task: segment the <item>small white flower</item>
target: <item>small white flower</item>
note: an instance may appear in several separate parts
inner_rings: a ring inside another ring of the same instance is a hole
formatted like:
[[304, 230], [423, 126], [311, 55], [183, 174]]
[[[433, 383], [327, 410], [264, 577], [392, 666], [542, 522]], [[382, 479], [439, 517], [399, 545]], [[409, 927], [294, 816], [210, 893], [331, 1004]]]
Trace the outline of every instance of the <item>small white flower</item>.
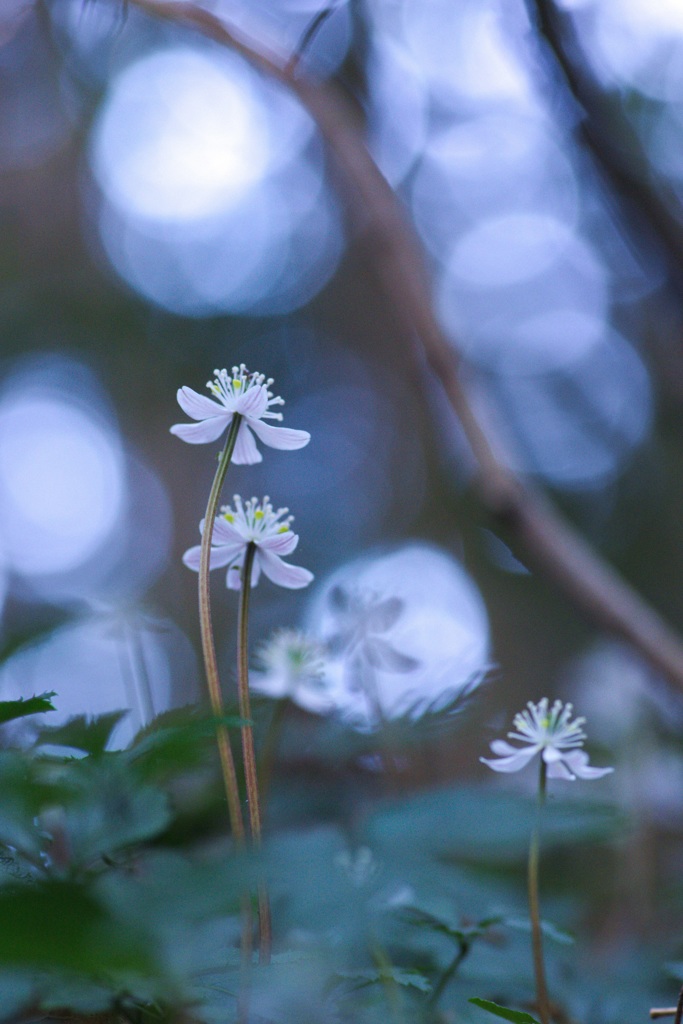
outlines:
[[325, 650], [323, 646], [300, 630], [284, 628], [275, 632], [272, 638], [258, 650], [258, 659], [263, 671], [251, 673], [250, 685], [253, 690], [275, 699], [288, 698], [305, 709], [314, 713], [325, 713], [332, 709], [324, 677], [325, 669]]
[[310, 440], [310, 434], [304, 431], [264, 424], [265, 419], [282, 421], [282, 413], [272, 411], [271, 406], [284, 405], [282, 397], [275, 397], [269, 389], [274, 380], [257, 373], [250, 373], [243, 364], [233, 367], [230, 375], [226, 369], [214, 371], [215, 379], [206, 383], [217, 402], [185, 386], [177, 391], [177, 400], [184, 412], [198, 422], [193, 424], [176, 424], [169, 429], [171, 433], [192, 444], [208, 443], [217, 440], [230, 424], [235, 413], [243, 416], [231, 460], [234, 464], [254, 464], [262, 461], [253, 433], [265, 444], [276, 449], [293, 450], [304, 447]]
[[[225, 505], [215, 520], [210, 557], [210, 569], [227, 566], [226, 586], [235, 590], [241, 589], [241, 572], [248, 544], [253, 543], [256, 549], [252, 569], [251, 586], [256, 586], [262, 569], [268, 578], [280, 586], [297, 589], [307, 586], [314, 577], [308, 569], [283, 563], [282, 556], [292, 554], [300, 538], [289, 528], [294, 516], [287, 516], [288, 508], [274, 510], [267, 496], [259, 503], [255, 497], [243, 502], [239, 495], [234, 495], [234, 508]], [[201, 547], [197, 546], [188, 550], [183, 557], [184, 564], [195, 571], [199, 570]], [[200, 532], [205, 524], [201, 521]]]
[[547, 774], [549, 778], [577, 779], [597, 779], [613, 771], [612, 767], [596, 768], [590, 766], [588, 756], [581, 748], [586, 738], [583, 728], [585, 718], [571, 719], [573, 707], [570, 703], [564, 704], [557, 699], [549, 710], [547, 697], [537, 703], [528, 702], [527, 709], [515, 716], [512, 723], [517, 731], [508, 733], [508, 738], [520, 741], [524, 746], [515, 747], [503, 740], [496, 740], [491, 743], [491, 750], [500, 757], [494, 760], [479, 758], [493, 770], [501, 772], [516, 772], [524, 767], [539, 753], [547, 766]]

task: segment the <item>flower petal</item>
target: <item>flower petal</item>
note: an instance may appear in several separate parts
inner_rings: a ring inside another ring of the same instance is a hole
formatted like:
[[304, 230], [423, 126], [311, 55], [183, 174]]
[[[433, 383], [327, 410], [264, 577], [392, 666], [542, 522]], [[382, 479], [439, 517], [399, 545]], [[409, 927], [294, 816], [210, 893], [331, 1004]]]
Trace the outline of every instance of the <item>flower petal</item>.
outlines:
[[248, 418], [260, 419], [263, 414], [267, 409], [268, 403], [268, 388], [264, 385], [253, 386], [237, 398], [234, 405], [235, 411]]
[[304, 447], [310, 440], [310, 433], [305, 431], [282, 427], [277, 427], [267, 424], [260, 420], [250, 420], [249, 424], [260, 439], [269, 446], [281, 450], [295, 450]]
[[[480, 758], [480, 760], [494, 770], [500, 772], [515, 772], [524, 768], [533, 758], [537, 752], [533, 747], [517, 750], [516, 749], [515, 753], [492, 760], [484, 758]], [[497, 745], [500, 741], [496, 741], [496, 749], [493, 742], [491, 745], [493, 750], [499, 749]]]
[[176, 424], [170, 428], [170, 432], [188, 443], [195, 444], [208, 443], [216, 440], [226, 428], [230, 418], [230, 414], [221, 414], [194, 424]]
[[292, 589], [299, 589], [308, 585], [314, 578], [313, 574], [305, 568], [287, 564], [277, 555], [258, 547], [255, 557], [259, 560], [264, 573], [271, 581], [280, 586]]
[[614, 770], [612, 767], [600, 768], [589, 766], [589, 758], [585, 751], [579, 750], [575, 750], [565, 755], [563, 759], [566, 763], [571, 771], [579, 778], [584, 779], [595, 779], [600, 778], [610, 773]]
[[195, 420], [204, 420], [225, 413], [223, 406], [206, 396], [198, 393], [191, 388], [184, 386], [179, 389], [177, 393], [177, 399], [178, 403], [186, 414]]
[[217, 545], [230, 544], [240, 544], [246, 546], [247, 542], [235, 525], [230, 523], [222, 515], [215, 518], [212, 538], [212, 542]]
[[576, 778], [576, 775], [570, 770], [563, 760], [559, 760], [548, 765], [547, 774], [547, 778], [558, 778], [573, 782]]
[[298, 544], [299, 539], [298, 535], [290, 531], [268, 537], [257, 543], [259, 547], [279, 556], [285, 556], [290, 554], [294, 551]]
[[[234, 560], [244, 546], [243, 542], [231, 545], [222, 545], [218, 547], [212, 546], [210, 553], [209, 568], [212, 569], [224, 567]], [[188, 549], [183, 556], [183, 562], [187, 567], [199, 572], [201, 545]]]
[[231, 461], [235, 464], [240, 465], [250, 465], [258, 463], [262, 461], [262, 456], [257, 448], [255, 440], [245, 420], [240, 425]]

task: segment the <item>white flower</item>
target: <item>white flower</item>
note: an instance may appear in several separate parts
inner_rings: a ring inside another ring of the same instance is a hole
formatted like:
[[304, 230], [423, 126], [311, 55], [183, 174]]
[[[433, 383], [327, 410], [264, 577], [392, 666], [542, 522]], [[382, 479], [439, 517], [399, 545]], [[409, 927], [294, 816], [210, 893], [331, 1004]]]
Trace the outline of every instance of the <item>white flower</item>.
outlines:
[[253, 690], [275, 699], [288, 698], [307, 710], [319, 714], [332, 710], [324, 676], [325, 670], [325, 650], [323, 646], [300, 630], [284, 628], [275, 632], [272, 638], [259, 649], [258, 658], [263, 671], [251, 673], [250, 685]]
[[265, 419], [282, 421], [282, 413], [270, 411], [272, 406], [285, 404], [281, 397], [274, 397], [269, 388], [273, 381], [262, 374], [250, 373], [243, 364], [232, 367], [231, 375], [224, 369], [214, 371], [215, 379], [206, 383], [217, 401], [200, 394], [185, 385], [177, 391], [177, 400], [184, 412], [198, 422], [193, 424], [175, 424], [169, 431], [189, 443], [196, 444], [213, 442], [227, 429], [236, 413], [243, 417], [238, 433], [231, 461], [236, 464], [254, 464], [262, 461], [253, 433], [265, 444], [276, 449], [292, 450], [304, 447], [310, 440], [310, 434], [306, 431], [274, 426], [264, 423]]
[[[239, 590], [241, 586], [241, 572], [248, 544], [253, 543], [256, 549], [252, 569], [251, 586], [257, 585], [261, 570], [276, 584], [293, 589], [305, 587], [313, 580], [313, 574], [304, 568], [282, 562], [282, 557], [291, 554], [296, 548], [299, 538], [289, 527], [294, 516], [286, 516], [287, 507], [274, 511], [267, 496], [259, 503], [255, 497], [243, 503], [239, 495], [234, 495], [234, 508], [225, 505], [215, 520], [210, 557], [210, 569], [227, 566], [226, 584], [230, 589]], [[199, 570], [201, 547], [197, 546], [188, 550], [183, 557], [184, 564], [195, 571]], [[200, 532], [204, 531], [201, 521]]]
[[497, 760], [479, 759], [493, 770], [501, 772], [514, 772], [524, 768], [539, 752], [546, 764], [548, 778], [577, 779], [597, 779], [611, 772], [613, 768], [595, 768], [590, 766], [588, 756], [581, 748], [586, 738], [583, 728], [585, 718], [577, 718], [571, 721], [573, 705], [556, 700], [549, 710], [547, 697], [538, 703], [528, 702], [527, 709], [515, 716], [512, 723], [517, 731], [508, 733], [509, 738], [520, 741], [525, 746], [515, 747], [503, 740], [496, 740], [491, 743], [491, 750], [499, 756]]

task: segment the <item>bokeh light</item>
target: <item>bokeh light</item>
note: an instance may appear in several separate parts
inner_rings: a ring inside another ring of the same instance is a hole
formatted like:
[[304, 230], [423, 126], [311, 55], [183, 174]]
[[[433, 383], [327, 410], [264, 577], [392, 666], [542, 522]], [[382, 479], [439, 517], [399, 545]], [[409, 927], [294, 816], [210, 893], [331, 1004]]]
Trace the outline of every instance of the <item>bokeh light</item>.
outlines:
[[180, 687], [196, 674], [195, 660], [189, 641], [171, 622], [137, 614], [131, 610], [119, 612], [114, 610], [67, 624], [43, 640], [15, 654], [0, 669], [0, 700], [22, 699], [40, 692], [55, 691], [57, 695], [53, 700], [56, 710], [41, 718], [44, 724], [59, 725], [76, 715], [96, 715], [121, 710], [129, 711], [113, 732], [111, 748], [124, 747], [144, 725], [179, 701]]
[[313, 122], [286, 92], [261, 79], [237, 56], [186, 47], [172, 47], [143, 57], [125, 69], [113, 82], [92, 134], [91, 165], [102, 195], [95, 214], [103, 248], [120, 276], [149, 300], [179, 315], [204, 316], [222, 312], [287, 313], [308, 301], [330, 279], [339, 259], [343, 242], [338, 208], [326, 188], [320, 144], [312, 144]]

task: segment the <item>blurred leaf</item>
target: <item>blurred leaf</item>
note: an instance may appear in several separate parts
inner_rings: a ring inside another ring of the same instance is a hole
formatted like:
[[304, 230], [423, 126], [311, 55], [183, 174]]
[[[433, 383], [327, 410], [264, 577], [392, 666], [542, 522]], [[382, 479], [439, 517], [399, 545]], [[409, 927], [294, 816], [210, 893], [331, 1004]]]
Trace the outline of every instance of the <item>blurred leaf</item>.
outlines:
[[392, 982], [404, 987], [416, 989], [424, 993], [431, 993], [432, 986], [430, 981], [423, 973], [416, 969], [409, 969], [391, 966], [380, 969], [373, 969], [350, 971], [339, 971], [335, 972], [334, 978], [343, 981], [355, 983], [353, 987], [360, 988], [374, 984]]
[[506, 918], [502, 915], [488, 917], [473, 925], [460, 928], [451, 926], [447, 922], [428, 912], [416, 907], [406, 907], [403, 913], [404, 919], [409, 923], [418, 927], [425, 927], [450, 938], [459, 943], [469, 943], [485, 934], [490, 928], [506, 923]]
[[43, 726], [35, 743], [70, 748], [95, 756], [103, 754], [114, 730], [121, 720], [128, 714], [127, 709], [108, 713], [93, 717], [82, 715], [70, 718], [64, 725], [53, 727]]
[[[541, 920], [541, 930], [547, 937], [560, 944], [565, 945], [573, 945], [575, 940], [572, 934], [556, 925], [551, 922]], [[530, 920], [522, 918], [505, 918], [504, 922], [507, 926], [516, 929], [527, 932], [531, 932], [531, 924]]]
[[11, 701], [0, 701], [0, 724], [31, 715], [56, 710], [50, 699], [57, 695], [55, 691], [51, 691], [26, 699], [22, 698]]
[[468, 1000], [471, 1003], [495, 1015], [515, 1024], [540, 1024], [535, 1018], [526, 1012], [513, 1010], [491, 1001], [475, 997]]
[[239, 728], [245, 721], [237, 716], [226, 716], [219, 718], [207, 715], [193, 706], [164, 713], [137, 734], [128, 750], [128, 757], [131, 764], [142, 777], [147, 779], [165, 777], [204, 763], [208, 755], [212, 755], [215, 749], [216, 725], [224, 725], [230, 728]]
[[[513, 862], [525, 859], [535, 812], [535, 800], [487, 786], [470, 785], [431, 792], [383, 807], [369, 820], [368, 827], [369, 845], [388, 851], [399, 851], [402, 857], [448, 859], [489, 863]], [[545, 847], [607, 838], [623, 827], [624, 819], [611, 805], [554, 799], [543, 809], [542, 840]]]
[[85, 887], [69, 881], [50, 879], [30, 885], [10, 885], [0, 888], [0, 966], [52, 971], [70, 971], [103, 979], [131, 978], [158, 973], [158, 968], [148, 938], [143, 933], [109, 914]]

